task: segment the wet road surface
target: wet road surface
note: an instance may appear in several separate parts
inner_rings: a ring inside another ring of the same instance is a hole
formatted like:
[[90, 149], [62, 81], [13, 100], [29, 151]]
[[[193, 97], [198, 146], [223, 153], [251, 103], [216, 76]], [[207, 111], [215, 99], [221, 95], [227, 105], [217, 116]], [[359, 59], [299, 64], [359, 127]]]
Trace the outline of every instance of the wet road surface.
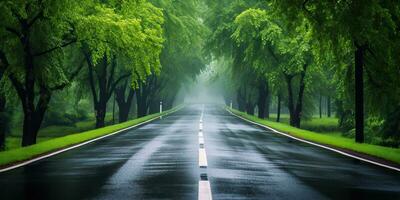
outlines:
[[[268, 131], [234, 117], [218, 106], [206, 105], [203, 113], [201, 139], [199, 132], [199, 120], [202, 115], [202, 105], [188, 106], [173, 114], [145, 125], [26, 166], [0, 174], [0, 199], [190, 199], [199, 199], [200, 173], [209, 182], [213, 199], [400, 199], [400, 173], [371, 165], [316, 147], [295, 141]], [[199, 150], [201, 141], [205, 152], [207, 168], [199, 168]]]

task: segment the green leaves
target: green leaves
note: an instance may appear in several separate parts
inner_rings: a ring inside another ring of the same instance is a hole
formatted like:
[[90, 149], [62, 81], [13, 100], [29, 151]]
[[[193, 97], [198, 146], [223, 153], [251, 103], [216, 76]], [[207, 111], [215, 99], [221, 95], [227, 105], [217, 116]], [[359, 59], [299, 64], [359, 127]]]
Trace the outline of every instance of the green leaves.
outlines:
[[119, 58], [121, 65], [127, 68], [127, 70], [132, 72], [132, 84], [135, 85], [139, 81], [144, 80], [148, 75], [155, 74], [159, 74], [161, 67], [160, 60], [160, 56], [164, 41], [162, 25], [164, 22], [162, 11], [146, 1], [129, 0], [116, 3], [111, 2], [102, 4], [93, 2], [93, 8], [87, 8], [85, 14], [77, 19], [77, 32], [82, 45], [91, 55], [94, 64], [105, 55], [115, 55]]

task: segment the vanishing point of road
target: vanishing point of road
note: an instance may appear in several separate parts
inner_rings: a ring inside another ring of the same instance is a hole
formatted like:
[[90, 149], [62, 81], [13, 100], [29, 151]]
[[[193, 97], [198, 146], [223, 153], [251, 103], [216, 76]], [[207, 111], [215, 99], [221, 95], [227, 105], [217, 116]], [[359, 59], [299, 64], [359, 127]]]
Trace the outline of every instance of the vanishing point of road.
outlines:
[[379, 167], [320, 148], [296, 141], [251, 124], [231, 115], [220, 106], [212, 105], [192, 105], [184, 108], [163, 118], [124, 132], [13, 170], [0, 173], [0, 199], [8, 200], [15, 199], [182, 199], [186, 200], [205, 199], [355, 199], [400, 199], [400, 173], [392, 170]]

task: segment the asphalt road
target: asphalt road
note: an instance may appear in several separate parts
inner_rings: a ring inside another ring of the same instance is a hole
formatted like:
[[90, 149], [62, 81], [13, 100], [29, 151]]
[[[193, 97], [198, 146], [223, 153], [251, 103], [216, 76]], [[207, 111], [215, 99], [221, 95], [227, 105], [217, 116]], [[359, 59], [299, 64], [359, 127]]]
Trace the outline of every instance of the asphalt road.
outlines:
[[199, 169], [199, 121], [202, 111], [201, 105], [193, 105], [185, 108], [164, 118], [125, 132], [23, 167], [0, 174], [0, 199], [170, 199], [198, 199], [200, 174], [206, 173], [210, 184], [213, 199], [400, 199], [400, 173], [371, 165], [316, 147], [289, 139], [245, 122], [231, 115], [218, 106], [206, 105], [203, 116], [203, 131], [204, 145], [208, 165], [206, 169]]

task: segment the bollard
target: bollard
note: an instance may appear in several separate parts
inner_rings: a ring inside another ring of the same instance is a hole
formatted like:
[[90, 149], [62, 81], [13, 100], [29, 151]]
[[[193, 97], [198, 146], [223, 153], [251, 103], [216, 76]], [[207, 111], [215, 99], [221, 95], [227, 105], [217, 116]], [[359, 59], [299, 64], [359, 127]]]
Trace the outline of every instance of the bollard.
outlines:
[[[160, 115], [162, 112], [162, 101], [160, 101]], [[162, 116], [160, 116], [160, 119], [162, 119]]]

